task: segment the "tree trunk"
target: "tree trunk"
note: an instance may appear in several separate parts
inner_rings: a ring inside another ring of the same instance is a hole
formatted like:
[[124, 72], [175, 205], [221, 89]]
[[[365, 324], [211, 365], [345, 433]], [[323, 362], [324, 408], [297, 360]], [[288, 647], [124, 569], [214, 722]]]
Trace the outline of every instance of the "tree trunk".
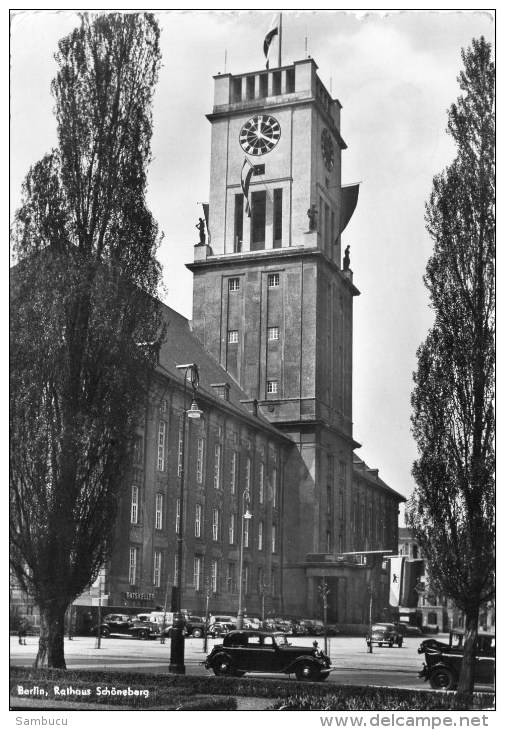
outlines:
[[457, 690], [457, 697], [464, 698], [470, 698], [473, 693], [474, 683], [475, 658], [477, 646], [477, 639], [479, 612], [479, 607], [478, 605], [466, 611], [465, 614], [466, 626], [465, 645]]
[[41, 625], [40, 630], [39, 646], [37, 655], [33, 665], [34, 668], [44, 667], [55, 668], [66, 668], [64, 653], [64, 622], [67, 606], [58, 606], [50, 608], [44, 608], [40, 610]]

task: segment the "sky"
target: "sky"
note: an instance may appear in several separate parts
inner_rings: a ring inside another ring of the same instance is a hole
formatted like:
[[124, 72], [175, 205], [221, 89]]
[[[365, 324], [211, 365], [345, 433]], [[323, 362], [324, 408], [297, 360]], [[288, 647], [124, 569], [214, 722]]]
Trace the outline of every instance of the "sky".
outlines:
[[[363, 445], [357, 452], [392, 488], [409, 498], [415, 485], [410, 471], [417, 452], [410, 430], [412, 375], [416, 368], [416, 350], [426, 336], [433, 319], [422, 277], [433, 246], [424, 226], [424, 206], [429, 197], [433, 177], [452, 161], [456, 150], [446, 132], [447, 110], [460, 93], [456, 78], [462, 67], [461, 50], [481, 35], [494, 43], [495, 26], [492, 11], [283, 11], [282, 64], [288, 64], [310, 55], [317, 62], [320, 77], [330, 93], [342, 103], [341, 133], [349, 148], [342, 155], [342, 183], [361, 182], [358, 206], [342, 238], [342, 248], [350, 244], [354, 283], [362, 294], [354, 300], [353, 422], [355, 439]], [[195, 226], [202, 211], [197, 202], [208, 200], [210, 171], [210, 124], [205, 116], [212, 111], [214, 74], [253, 72], [264, 68], [263, 40], [272, 18], [272, 11], [155, 11], [161, 28], [162, 67], [154, 99], [152, 151], [147, 202], [165, 236], [158, 255], [163, 266], [164, 302], [190, 319], [192, 310], [192, 275], [184, 266], [191, 261], [198, 236]], [[21, 184], [30, 167], [56, 144], [56, 127], [49, 85], [57, 70], [53, 55], [59, 39], [69, 34], [78, 23], [76, 11], [14, 11], [11, 17], [11, 143], [11, 218], [20, 201]]]

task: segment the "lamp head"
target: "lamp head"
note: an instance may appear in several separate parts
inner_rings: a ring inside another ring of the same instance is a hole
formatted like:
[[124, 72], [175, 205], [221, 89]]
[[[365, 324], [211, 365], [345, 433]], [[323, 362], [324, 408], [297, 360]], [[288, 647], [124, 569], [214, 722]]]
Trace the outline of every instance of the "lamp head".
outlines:
[[249, 507], [247, 507], [246, 511], [243, 517], [247, 520], [252, 519], [252, 514], [249, 509]]
[[198, 419], [202, 416], [203, 412], [198, 407], [198, 405], [195, 398], [194, 398], [189, 411], [187, 413], [188, 418], [197, 419]]

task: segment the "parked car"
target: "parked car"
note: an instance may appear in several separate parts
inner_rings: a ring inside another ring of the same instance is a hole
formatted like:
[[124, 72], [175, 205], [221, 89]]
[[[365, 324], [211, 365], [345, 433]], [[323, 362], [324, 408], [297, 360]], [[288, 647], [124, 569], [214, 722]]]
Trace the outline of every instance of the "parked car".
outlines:
[[307, 635], [308, 631], [307, 627], [302, 624], [298, 619], [291, 619], [291, 629], [290, 633], [295, 636], [300, 636]]
[[137, 615], [117, 614], [107, 614], [99, 625], [97, 625], [92, 628], [92, 633], [96, 635], [99, 632], [102, 637], [107, 637], [113, 634], [120, 634], [124, 635], [129, 634], [133, 625], [138, 619]]
[[381, 648], [384, 643], [392, 647], [396, 644], [399, 648], [402, 646], [404, 637], [393, 623], [378, 623], [372, 625], [371, 632], [367, 634], [366, 639], [367, 645], [376, 644]]
[[[420, 645], [417, 650], [419, 654], [425, 653], [427, 651], [441, 651], [445, 649], [450, 649], [450, 643], [440, 641], [435, 639], [427, 639], [422, 641]], [[452, 650], [456, 650], [456, 646], [454, 646]], [[462, 648], [459, 650], [462, 651]]]
[[[463, 659], [464, 633], [461, 629], [450, 631], [449, 644], [438, 647], [428, 645], [425, 649], [425, 663], [419, 677], [430, 682], [432, 689], [444, 689], [449, 690], [454, 689], [457, 685]], [[474, 670], [474, 684], [494, 685], [495, 677], [495, 655], [496, 649], [495, 634], [488, 632], [483, 632], [477, 636], [477, 646]]]
[[234, 630], [225, 636], [222, 643], [215, 646], [204, 663], [207, 669], [212, 669], [215, 675], [242, 676], [247, 672], [259, 672], [293, 674], [300, 680], [321, 681], [326, 679], [332, 669], [330, 658], [314, 647], [296, 647], [288, 643], [284, 634], [250, 630]]
[[142, 618], [133, 622], [129, 629], [128, 633], [136, 638], [142, 639], [157, 638], [161, 635], [162, 623], [155, 620], [151, 620]]
[[205, 618], [199, 616], [189, 615], [186, 620], [185, 628], [188, 636], [192, 637], [197, 638], [204, 636], [205, 632]]
[[236, 629], [236, 623], [234, 622], [215, 621], [209, 626], [208, 633], [211, 637], [218, 637], [226, 634], [231, 631]]

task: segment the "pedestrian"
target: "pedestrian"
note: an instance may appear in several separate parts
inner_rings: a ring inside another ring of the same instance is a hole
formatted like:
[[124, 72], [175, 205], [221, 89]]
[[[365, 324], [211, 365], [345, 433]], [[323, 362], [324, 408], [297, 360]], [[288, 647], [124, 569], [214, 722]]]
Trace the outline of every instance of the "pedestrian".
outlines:
[[21, 620], [18, 627], [18, 640], [20, 645], [26, 645], [27, 625], [27, 623], [25, 619], [21, 619]]

